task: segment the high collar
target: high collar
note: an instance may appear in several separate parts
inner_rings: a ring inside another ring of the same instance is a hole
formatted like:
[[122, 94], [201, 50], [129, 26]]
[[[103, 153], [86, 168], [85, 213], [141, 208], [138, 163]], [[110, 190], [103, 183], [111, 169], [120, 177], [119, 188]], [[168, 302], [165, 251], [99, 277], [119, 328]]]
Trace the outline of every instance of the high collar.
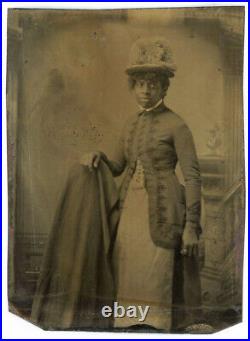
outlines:
[[144, 111], [148, 112], [153, 110], [159, 106], [163, 101], [162, 97], [154, 106], [149, 108], [145, 108], [141, 106], [139, 106], [142, 111]]
[[167, 108], [164, 103], [162, 99], [161, 101], [158, 102], [154, 107], [146, 109], [147, 108], [140, 108], [142, 109], [138, 111], [138, 115], [146, 114], [151, 113], [159, 113], [165, 111]]

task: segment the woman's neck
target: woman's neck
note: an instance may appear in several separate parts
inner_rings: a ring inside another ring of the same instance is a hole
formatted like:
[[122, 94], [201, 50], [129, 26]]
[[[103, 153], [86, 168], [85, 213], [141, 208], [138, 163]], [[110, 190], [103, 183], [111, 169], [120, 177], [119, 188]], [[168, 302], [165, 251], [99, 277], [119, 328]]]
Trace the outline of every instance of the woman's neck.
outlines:
[[156, 108], [160, 105], [162, 104], [163, 100], [163, 98], [161, 99], [157, 102], [151, 107], [147, 108], [140, 106], [139, 106], [142, 110], [146, 111], [150, 111]]

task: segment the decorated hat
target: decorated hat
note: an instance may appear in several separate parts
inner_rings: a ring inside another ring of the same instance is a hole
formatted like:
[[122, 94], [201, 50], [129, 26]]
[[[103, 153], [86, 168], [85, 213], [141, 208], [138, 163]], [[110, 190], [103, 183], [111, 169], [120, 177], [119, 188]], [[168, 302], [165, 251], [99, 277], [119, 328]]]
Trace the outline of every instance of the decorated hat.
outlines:
[[149, 39], [140, 39], [136, 41], [133, 45], [131, 49], [129, 61], [129, 65], [126, 69], [126, 73], [130, 75], [137, 72], [152, 72], [156, 71], [165, 74], [169, 77], [173, 77], [176, 70], [176, 66], [173, 62], [171, 49], [169, 47], [168, 43], [164, 39], [160, 38], [153, 38]]

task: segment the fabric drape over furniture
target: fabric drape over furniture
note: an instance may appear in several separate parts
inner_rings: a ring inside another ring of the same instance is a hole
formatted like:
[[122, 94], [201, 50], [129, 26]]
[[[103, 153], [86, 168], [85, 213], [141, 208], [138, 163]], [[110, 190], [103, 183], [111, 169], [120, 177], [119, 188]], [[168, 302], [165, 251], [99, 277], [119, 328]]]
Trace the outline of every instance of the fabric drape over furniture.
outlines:
[[91, 172], [86, 166], [77, 165], [71, 170], [56, 213], [47, 248], [32, 308], [31, 320], [45, 329], [78, 329], [91, 327], [96, 328], [108, 328], [112, 323], [111, 319], [102, 317], [101, 308], [105, 305], [112, 305], [114, 297], [114, 283], [110, 264], [111, 248], [115, 236], [118, 219], [118, 193], [111, 173], [107, 165], [102, 160], [98, 169]]

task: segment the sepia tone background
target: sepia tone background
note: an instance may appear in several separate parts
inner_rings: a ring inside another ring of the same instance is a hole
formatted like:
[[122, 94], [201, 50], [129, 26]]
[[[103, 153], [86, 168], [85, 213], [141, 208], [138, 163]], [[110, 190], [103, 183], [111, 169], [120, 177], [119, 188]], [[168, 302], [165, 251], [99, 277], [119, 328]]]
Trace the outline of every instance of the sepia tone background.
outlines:
[[237, 322], [241, 318], [244, 221], [244, 172], [242, 87], [244, 7], [211, 7], [207, 8], [181, 8], [177, 9], [84, 11], [80, 10], [8, 10], [8, 60], [7, 93], [8, 136], [9, 212], [9, 297], [12, 311], [28, 316], [40, 268], [41, 260], [60, 192], [70, 166], [86, 152], [92, 150], [103, 150], [110, 157], [124, 123], [137, 109], [135, 101], [128, 88], [125, 70], [131, 45], [139, 37], [163, 36], [167, 39], [172, 49], [177, 67], [176, 76], [172, 81], [164, 103], [184, 118], [192, 131], [197, 149], [202, 172], [204, 209], [203, 214], [203, 236], [205, 261], [202, 270], [202, 291], [203, 305], [209, 321], [218, 321], [221, 327]]

